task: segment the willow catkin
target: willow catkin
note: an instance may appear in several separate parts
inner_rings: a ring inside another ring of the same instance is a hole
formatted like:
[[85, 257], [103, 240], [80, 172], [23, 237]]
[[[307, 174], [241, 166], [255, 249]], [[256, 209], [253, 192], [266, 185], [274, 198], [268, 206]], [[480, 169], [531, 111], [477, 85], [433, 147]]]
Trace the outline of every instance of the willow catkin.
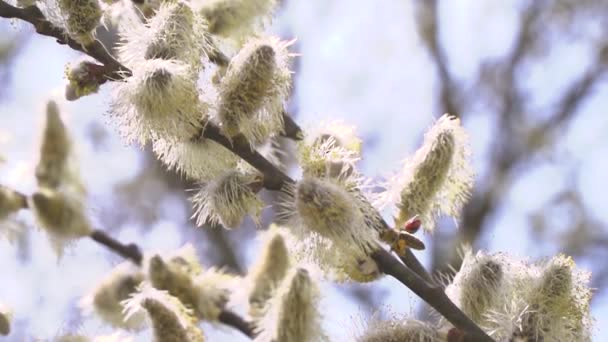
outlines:
[[168, 292], [155, 289], [148, 284], [143, 283], [138, 292], [125, 302], [127, 318], [136, 313], [144, 309], [152, 325], [154, 341], [159, 342], [204, 342], [204, 337], [202, 331], [198, 328], [194, 319], [191, 311], [182, 304], [179, 299], [169, 294]]
[[0, 185], [0, 222], [4, 220], [10, 216], [26, 206], [25, 198], [15, 191]]
[[259, 221], [263, 204], [251, 187], [260, 178], [255, 174], [246, 174], [236, 170], [228, 170], [214, 179], [202, 184], [198, 192], [191, 199], [194, 204], [196, 221], [200, 227], [208, 222], [212, 224], [220, 224], [226, 228], [235, 228], [239, 226], [246, 215], [250, 215], [257, 225]]
[[81, 304], [86, 311], [92, 311], [106, 322], [112, 326], [129, 330], [138, 329], [142, 327], [144, 317], [141, 315], [134, 315], [126, 319], [126, 314], [122, 303], [137, 291], [137, 287], [143, 282], [145, 276], [141, 270], [129, 262], [125, 262], [118, 265], [103, 279], [98, 283], [91, 293], [83, 298]]
[[159, 6], [156, 14], [144, 23], [137, 22], [120, 32], [122, 42], [118, 49], [121, 61], [131, 68], [144, 61], [153, 59], [176, 60], [187, 64], [190, 68], [193, 77], [197, 77], [202, 68], [202, 62], [209, 47], [205, 35], [207, 28], [205, 21], [198, 13], [193, 12], [190, 6], [183, 2], [163, 1]]
[[193, 2], [194, 9], [203, 15], [209, 24], [209, 29], [210, 33], [235, 40], [235, 41], [240, 42], [260, 31], [271, 16], [277, 4], [277, 0], [197, 0]]
[[149, 260], [147, 264], [147, 272], [149, 281], [155, 288], [168, 291], [168, 293], [177, 298], [185, 305], [193, 310], [192, 313], [196, 318], [210, 322], [218, 320], [220, 314], [227, 302], [233, 286], [234, 277], [227, 274], [222, 271], [213, 268], [203, 271], [190, 272], [186, 265], [175, 259], [170, 259], [166, 261], [159, 255], [154, 255]]
[[460, 308], [468, 317], [478, 324], [483, 324], [486, 312], [498, 306], [503, 305], [506, 294], [507, 286], [505, 276], [505, 271], [501, 258], [491, 255], [487, 255], [480, 252], [476, 254], [469, 250], [466, 252], [460, 269], [446, 289], [446, 293]]
[[268, 308], [268, 300], [272, 297], [273, 293], [287, 274], [291, 265], [290, 256], [284, 239], [278, 228], [272, 228], [266, 233], [265, 240], [262, 249], [262, 253], [257, 259], [248, 275], [252, 284], [252, 287], [248, 295], [249, 307], [249, 314], [255, 319], [260, 319]]
[[219, 89], [219, 98], [216, 116], [225, 134], [231, 137], [241, 133], [248, 139], [252, 146], [262, 143], [269, 137], [283, 131], [283, 105], [289, 93], [291, 82], [291, 73], [288, 66], [291, 56], [286, 49], [292, 42], [282, 42], [275, 37], [268, 38], [256, 38], [249, 41], [232, 60], [225, 75], [222, 79]]
[[92, 227], [84, 211], [84, 207], [80, 198], [69, 193], [56, 191], [42, 188], [31, 196], [30, 201], [30, 207], [33, 211], [38, 223], [50, 237], [53, 244], [60, 255], [65, 246], [83, 237], [89, 236], [92, 231]]
[[307, 270], [300, 268], [295, 268], [283, 281], [269, 304], [269, 310], [263, 318], [257, 323], [258, 336], [253, 340], [259, 342], [282, 341], [298, 341], [305, 342], [322, 341], [325, 337], [322, 331], [320, 314], [318, 309], [319, 291], [317, 286]]
[[221, 176], [227, 169], [234, 169], [237, 165], [238, 157], [227, 149], [215, 142], [208, 139], [203, 139], [196, 141], [173, 141], [160, 138], [153, 142], [153, 150], [157, 156], [170, 170], [174, 170], [192, 180], [202, 182], [210, 181], [217, 177]]
[[95, 39], [94, 34], [95, 29], [99, 26], [101, 18], [103, 13], [98, 0], [57, 0], [57, 4], [64, 21], [63, 23], [70, 37], [85, 46], [92, 43]]
[[9, 335], [11, 331], [12, 312], [11, 311], [8, 307], [1, 302], [0, 303], [0, 335], [5, 336]]
[[469, 159], [470, 155], [470, 149], [466, 133], [462, 127], [458, 118], [446, 114], [439, 118], [426, 134], [422, 147], [417, 150], [412, 160], [406, 162], [402, 171], [393, 176], [386, 186], [386, 190], [380, 197], [379, 203], [385, 205], [395, 203], [398, 209], [398, 213], [395, 219], [396, 226], [400, 226], [416, 214], [421, 218], [423, 228], [427, 231], [433, 232], [437, 216], [444, 215], [458, 219], [463, 205], [468, 198], [473, 184], [473, 174]]
[[183, 62], [172, 60], [152, 59], [140, 63], [132, 69], [133, 75], [122, 82], [116, 82], [112, 97], [110, 114], [123, 137], [129, 142], [137, 142], [143, 146], [146, 142], [161, 138], [174, 141], [187, 141], [199, 134], [202, 127], [203, 111], [204, 107], [199, 100], [196, 82], [191, 76], [189, 66]]
[[300, 255], [308, 261], [316, 264], [331, 278], [338, 280], [370, 281], [379, 278], [378, 267], [369, 255], [375, 248], [380, 248], [378, 242], [378, 233], [373, 227], [367, 226], [366, 220], [358, 199], [345, 189], [341, 184], [330, 179], [321, 179], [310, 177], [304, 177], [292, 188], [286, 188], [282, 200], [279, 215], [291, 232], [295, 235], [298, 246], [293, 247], [295, 255]]
[[443, 341], [439, 329], [430, 323], [404, 318], [394, 318], [387, 320], [379, 320], [375, 319], [369, 322], [365, 330], [356, 340], [358, 342], [436, 342]]

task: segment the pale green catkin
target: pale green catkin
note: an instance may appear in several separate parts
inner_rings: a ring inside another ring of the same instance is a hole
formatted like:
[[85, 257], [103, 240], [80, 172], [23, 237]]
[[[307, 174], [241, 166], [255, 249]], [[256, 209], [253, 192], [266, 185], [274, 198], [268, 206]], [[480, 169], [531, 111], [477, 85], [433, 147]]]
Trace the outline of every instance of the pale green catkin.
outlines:
[[319, 299], [319, 291], [317, 286], [307, 270], [300, 268], [296, 268], [288, 275], [277, 290], [270, 304], [268, 312], [257, 324], [258, 334], [254, 341], [259, 342], [284, 341], [314, 342], [326, 340], [321, 325], [321, 317], [317, 307]]
[[11, 330], [12, 313], [11, 312], [7, 306], [0, 302], [0, 335], [5, 336], [9, 335]]
[[290, 260], [290, 256], [283, 237], [277, 229], [272, 229], [267, 234], [262, 253], [253, 266], [249, 276], [253, 286], [249, 294], [249, 314], [255, 319], [259, 319], [266, 311], [268, 307], [268, 302], [276, 288], [277, 288], [288, 272], [291, 264]]
[[16, 192], [10, 189], [0, 185], [0, 222], [4, 220], [21, 209], [25, 207], [25, 199]]
[[262, 201], [258, 198], [256, 193], [251, 189], [250, 185], [259, 180], [257, 174], [245, 174], [237, 170], [228, 170], [214, 179], [201, 185], [199, 192], [191, 198], [194, 204], [197, 225], [202, 226], [208, 222], [212, 224], [219, 224], [228, 229], [238, 227], [242, 222], [245, 216], [249, 215], [258, 225], [263, 205]]
[[125, 305], [128, 317], [144, 309], [147, 313], [152, 325], [154, 340], [156, 342], [204, 342], [204, 336], [202, 332], [197, 326], [191, 311], [182, 304], [178, 298], [171, 296], [168, 292], [155, 289], [148, 284], [144, 283], [140, 288], [138, 293], [134, 295], [129, 299], [125, 301]]
[[49, 101], [47, 105], [45, 126], [40, 147], [40, 154], [38, 163], [36, 167], [36, 178], [40, 187], [57, 188], [65, 180], [68, 173], [68, 163], [71, 147], [71, 143], [65, 126], [61, 118], [57, 104], [53, 101]]
[[194, 0], [193, 7], [203, 15], [209, 23], [209, 29], [210, 33], [224, 37], [231, 38], [239, 43], [264, 28], [264, 22], [268, 20], [277, 4], [277, 0]]
[[283, 131], [283, 105], [288, 95], [291, 83], [291, 73], [288, 66], [291, 56], [286, 49], [292, 42], [283, 42], [273, 37], [259, 38], [250, 40], [231, 61], [226, 74], [222, 79], [219, 89], [219, 99], [215, 116], [220, 123], [224, 133], [232, 138], [241, 132], [253, 146], [263, 143], [271, 136]]
[[94, 32], [99, 24], [103, 13], [98, 1], [96, 0], [57, 0], [57, 4], [64, 20], [64, 24], [69, 36], [83, 45], [91, 44], [94, 40]]
[[355, 340], [358, 342], [436, 342], [443, 341], [438, 328], [428, 323], [410, 319], [402, 318], [395, 318], [388, 320], [374, 320], [369, 323], [364, 333]]
[[91, 294], [83, 299], [83, 305], [90, 310], [92, 308], [97, 315], [112, 326], [129, 330], [141, 328], [144, 318], [140, 315], [134, 315], [127, 319], [122, 302], [127, 299], [137, 291], [137, 287], [144, 281], [144, 274], [137, 268], [129, 262], [125, 262], [118, 265], [98, 284]]
[[467, 135], [457, 118], [447, 114], [440, 117], [425, 135], [423, 145], [416, 152], [413, 158], [405, 163], [403, 169], [398, 173], [385, 185], [386, 191], [379, 195], [378, 203], [383, 206], [395, 204], [399, 210], [395, 220], [395, 225], [399, 227], [412, 217], [418, 215], [422, 222], [422, 228], [431, 233], [434, 229], [436, 220], [440, 215], [450, 216], [457, 221], [462, 207], [468, 198], [473, 184], [473, 173], [470, 161], [470, 149]]

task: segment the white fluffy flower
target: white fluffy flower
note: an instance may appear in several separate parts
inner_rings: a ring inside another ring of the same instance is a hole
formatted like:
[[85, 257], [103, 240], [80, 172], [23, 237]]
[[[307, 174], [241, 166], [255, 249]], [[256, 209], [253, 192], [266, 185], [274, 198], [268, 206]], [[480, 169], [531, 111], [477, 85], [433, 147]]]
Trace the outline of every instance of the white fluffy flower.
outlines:
[[274, 292], [281, 282], [286, 276], [292, 264], [290, 255], [287, 249], [283, 235], [277, 226], [271, 226], [268, 231], [263, 234], [263, 243], [261, 255], [257, 258], [247, 276], [249, 284], [248, 294], [249, 310], [250, 315], [255, 319], [262, 317], [268, 308], [268, 301], [272, 296]]
[[137, 22], [126, 26], [121, 32], [122, 43], [119, 49], [120, 58], [129, 68], [134, 68], [143, 61], [153, 59], [178, 60], [191, 66], [191, 70], [196, 76], [202, 67], [201, 61], [207, 49], [205, 34], [207, 29], [204, 20], [190, 8], [188, 4], [180, 2], [162, 2], [155, 15], [144, 23]]
[[287, 189], [283, 197], [279, 214], [291, 231], [298, 239], [302, 248], [309, 250], [310, 260], [320, 264], [322, 270], [337, 268], [339, 273], [345, 273], [352, 279], [358, 281], [369, 281], [377, 278], [379, 274], [376, 264], [371, 260], [368, 254], [379, 246], [377, 230], [369, 226], [365, 216], [360, 207], [360, 201], [350, 192], [337, 183], [327, 179], [318, 179], [310, 177], [305, 177], [297, 183], [293, 189]]
[[209, 29], [210, 33], [221, 36], [231, 38], [239, 43], [263, 29], [266, 22], [268, 22], [277, 3], [277, 0], [194, 0], [193, 7], [204, 16], [209, 23]]
[[465, 253], [461, 267], [450, 284], [446, 289], [446, 293], [454, 303], [456, 303], [466, 315], [478, 324], [483, 324], [487, 310], [505, 305], [505, 301], [508, 297], [509, 281], [506, 277], [505, 272], [504, 257], [499, 254], [495, 255], [488, 255], [482, 252], [475, 254], [469, 249]]
[[429, 323], [401, 317], [393, 317], [387, 320], [372, 319], [367, 325], [364, 332], [355, 340], [358, 342], [439, 342], [443, 340], [438, 328]]
[[88, 236], [92, 230], [90, 223], [85, 213], [84, 205], [80, 197], [72, 195], [67, 192], [59, 192], [43, 188], [31, 196], [29, 206], [33, 211], [40, 226], [45, 230], [58, 253], [61, 253], [64, 247], [77, 239]]
[[226, 170], [235, 168], [239, 159], [236, 155], [221, 145], [211, 140], [202, 138], [196, 141], [186, 141], [182, 142], [163, 139], [158, 139], [153, 142], [153, 150], [160, 160], [170, 169], [175, 170], [193, 180], [200, 181], [207, 181], [219, 176]]
[[115, 327], [131, 330], [141, 328], [144, 320], [144, 315], [132, 315], [127, 320], [122, 302], [127, 299], [133, 294], [144, 279], [144, 275], [142, 271], [130, 262], [123, 262], [115, 267], [95, 288], [91, 293], [82, 299], [81, 305], [86, 313], [94, 312], [106, 322]]
[[110, 115], [124, 137], [130, 142], [136, 141], [143, 145], [150, 140], [162, 139], [177, 141], [187, 141], [199, 133], [202, 127], [201, 121], [205, 115], [204, 111], [206, 107], [199, 102], [197, 85], [191, 74], [189, 66], [179, 61], [171, 60], [154, 59], [139, 63], [133, 70], [133, 75], [121, 82], [116, 82], [112, 97], [111, 110]]
[[286, 49], [292, 42], [283, 42], [273, 37], [260, 39], [256, 38], [249, 41], [232, 60], [225, 75], [220, 83], [218, 107], [215, 114], [216, 120], [220, 122], [223, 132], [232, 137], [241, 132], [253, 146], [262, 143], [270, 136], [283, 130], [283, 105], [289, 93], [291, 82], [291, 73], [289, 69], [289, 63], [291, 56]]
[[6, 219], [27, 205], [25, 197], [14, 191], [1, 185], [0, 186], [0, 222]]
[[65, 189], [84, 195], [85, 190], [79, 175], [78, 164], [73, 149], [73, 145], [66, 127], [61, 118], [57, 104], [53, 101], [49, 101], [47, 105], [46, 114], [46, 119], [41, 141], [38, 162], [36, 166], [36, 175], [38, 186], [51, 189]]
[[547, 261], [531, 264], [503, 254], [486, 255], [469, 253], [462, 268], [445, 291], [460, 308], [479, 324], [492, 337], [497, 340], [591, 341], [591, 328], [592, 320], [589, 314], [589, 306], [591, 291], [588, 286], [589, 274], [576, 269], [571, 258], [559, 255]]
[[222, 271], [213, 268], [203, 271], [198, 267], [192, 267], [192, 261], [187, 261], [191, 257], [175, 255], [171, 257], [164, 258], [158, 255], [153, 255], [146, 264], [148, 277], [152, 285], [156, 288], [168, 291], [171, 295], [176, 297], [185, 305], [193, 309], [193, 315], [199, 319], [207, 321], [217, 321], [221, 312], [228, 301], [228, 297], [234, 285], [234, 277], [229, 275]]
[[62, 26], [66, 29], [69, 36], [81, 44], [86, 46], [94, 41], [94, 31], [100, 23], [103, 13], [98, 0], [58, 0], [56, 1], [62, 21], [61, 19]]
[[195, 215], [197, 219], [197, 224], [201, 226], [208, 222], [212, 224], [220, 224], [227, 228], [234, 228], [239, 226], [246, 215], [250, 215], [258, 225], [263, 204], [256, 194], [252, 187], [259, 182], [259, 177], [255, 174], [245, 174], [235, 170], [223, 172], [225, 173], [210, 181], [202, 184], [200, 189], [197, 194], [192, 197], [195, 209]]
[[321, 318], [318, 305], [320, 295], [317, 285], [306, 269], [296, 267], [283, 281], [270, 302], [268, 312], [257, 324], [258, 334], [254, 340], [260, 342], [283, 341], [292, 341], [313, 342], [327, 340], [322, 331]]
[[11, 330], [12, 313], [10, 309], [5, 305], [0, 302], [0, 335], [5, 336], [9, 334]]
[[155, 342], [203, 342], [204, 338], [203, 333], [197, 326], [191, 310], [187, 309], [176, 297], [170, 295], [168, 292], [155, 289], [145, 282], [140, 287], [139, 291], [129, 299], [124, 302], [127, 314], [127, 318], [143, 310], [146, 312], [152, 325]]
[[399, 212], [395, 220], [398, 227], [415, 215], [419, 215], [423, 226], [426, 231], [432, 232], [435, 226], [435, 221], [438, 216], [445, 215], [458, 219], [462, 207], [468, 198], [473, 184], [473, 174], [470, 162], [470, 151], [467, 134], [461, 126], [459, 119], [447, 114], [439, 118], [430, 130], [425, 134], [423, 146], [417, 150], [413, 158], [405, 163], [402, 171], [391, 179], [386, 186], [387, 191], [380, 196], [381, 205], [397, 204]]

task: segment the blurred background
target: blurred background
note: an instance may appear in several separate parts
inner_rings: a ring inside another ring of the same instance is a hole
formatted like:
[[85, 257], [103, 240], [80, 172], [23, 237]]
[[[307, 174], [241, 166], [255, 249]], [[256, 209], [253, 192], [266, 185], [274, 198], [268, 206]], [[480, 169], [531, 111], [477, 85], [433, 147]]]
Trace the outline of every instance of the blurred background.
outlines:
[[[401, 161], [416, 150], [426, 129], [445, 111], [460, 116], [471, 137], [476, 178], [475, 190], [458, 227], [450, 220], [442, 221], [435, 235], [424, 237], [428, 250], [415, 253], [434, 273], [458, 266], [458, 249], [464, 242], [492, 252], [503, 251], [535, 260], [562, 252], [573, 256], [578, 266], [592, 272], [592, 287], [596, 288], [591, 307], [597, 322], [593, 340], [608, 341], [608, 299], [605, 294], [608, 277], [608, 206], [605, 194], [608, 188], [608, 2], [601, 0], [480, 1], [335, 0], [284, 0], [270, 30], [284, 39], [297, 38], [294, 92], [287, 109], [305, 130], [321, 120], [338, 119], [357, 126], [364, 143], [362, 171], [378, 180], [399, 168]], [[169, 251], [189, 242], [195, 245], [205, 266], [221, 266], [237, 273], [244, 273], [260, 250], [252, 222], [233, 232], [216, 227], [196, 228], [192, 221], [188, 190], [196, 186], [165, 170], [149, 150], [123, 144], [103, 114], [108, 110], [108, 86], [102, 86], [100, 93], [69, 103], [63, 100], [65, 64], [78, 61], [81, 56], [49, 38], [37, 36], [29, 25], [1, 19], [0, 24], [0, 156], [0, 183], [28, 194], [35, 190], [34, 171], [46, 103], [50, 98], [59, 101], [62, 114], [74, 138], [89, 196], [88, 208], [96, 226], [124, 242], [135, 242], [146, 251]], [[49, 340], [61, 332], [77, 330], [90, 334], [110, 332], [96, 318], [83, 315], [77, 303], [120, 259], [87, 239], [77, 243], [58, 260], [43, 233], [36, 229], [28, 212], [18, 215], [24, 226], [13, 243], [0, 239], [0, 299], [14, 309], [15, 326], [7, 341]], [[390, 278], [367, 285], [322, 284], [325, 329], [338, 341], [349, 341], [370, 314], [405, 313], [424, 318], [428, 312], [412, 293]], [[208, 326], [204, 328], [210, 340], [246, 341], [237, 331]], [[272, 208], [265, 210], [264, 228], [272, 219]], [[270, 204], [276, 194], [264, 193]]]

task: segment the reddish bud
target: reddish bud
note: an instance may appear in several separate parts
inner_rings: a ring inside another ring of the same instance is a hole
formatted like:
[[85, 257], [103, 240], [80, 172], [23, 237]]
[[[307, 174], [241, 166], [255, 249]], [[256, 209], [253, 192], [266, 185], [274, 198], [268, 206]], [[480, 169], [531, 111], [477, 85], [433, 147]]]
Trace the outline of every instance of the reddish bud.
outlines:
[[463, 342], [465, 338], [465, 334], [463, 331], [456, 328], [453, 328], [449, 330], [447, 337], [447, 341], [450, 342]]
[[418, 216], [419, 215], [415, 215], [415, 216], [411, 218], [404, 224], [404, 228], [408, 233], [413, 234], [414, 234], [418, 231], [421, 226], [421, 221]]

